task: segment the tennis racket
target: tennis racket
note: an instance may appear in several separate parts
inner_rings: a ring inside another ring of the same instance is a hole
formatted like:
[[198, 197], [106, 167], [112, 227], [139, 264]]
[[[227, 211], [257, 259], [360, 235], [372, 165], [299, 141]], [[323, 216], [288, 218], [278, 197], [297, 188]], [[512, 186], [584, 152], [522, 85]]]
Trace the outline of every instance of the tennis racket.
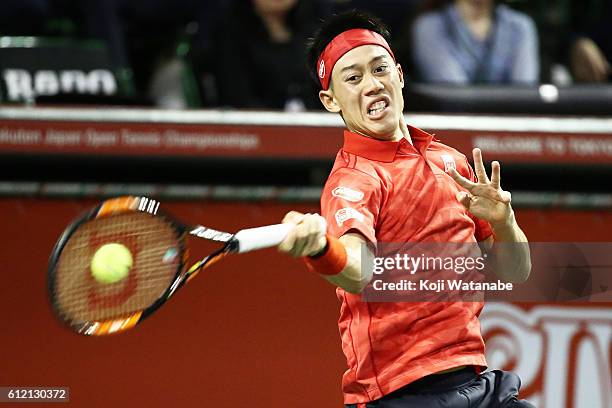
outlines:
[[[125, 196], [106, 200], [73, 222], [63, 233], [54, 247], [50, 260], [48, 274], [48, 283], [50, 298], [55, 315], [70, 328], [78, 333], [90, 336], [108, 335], [131, 329], [153, 313], [200, 271], [232, 253], [242, 253], [278, 245], [294, 226], [290, 224], [281, 224], [242, 230], [234, 234], [220, 231], [200, 225], [187, 226], [159, 210], [159, 202], [145, 197]], [[101, 283], [93, 277], [90, 267], [93, 255], [101, 246], [110, 243], [118, 243], [128, 248], [133, 258], [133, 264], [126, 277], [114, 283]], [[218, 242], [222, 246], [188, 268], [187, 236]]]

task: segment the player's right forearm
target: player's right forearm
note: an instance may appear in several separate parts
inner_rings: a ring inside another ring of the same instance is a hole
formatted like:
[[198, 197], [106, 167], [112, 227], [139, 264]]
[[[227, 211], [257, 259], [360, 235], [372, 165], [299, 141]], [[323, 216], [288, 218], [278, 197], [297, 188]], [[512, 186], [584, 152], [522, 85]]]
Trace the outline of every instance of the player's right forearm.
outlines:
[[[345, 267], [338, 275], [324, 275], [324, 278], [333, 284], [340, 287], [348, 292], [356, 294], [361, 292], [368, 284], [372, 277], [372, 266], [373, 254], [368, 248], [365, 239], [358, 234], [348, 233], [338, 239], [343, 244], [347, 254], [347, 262]], [[366, 264], [371, 265], [368, 268]]]

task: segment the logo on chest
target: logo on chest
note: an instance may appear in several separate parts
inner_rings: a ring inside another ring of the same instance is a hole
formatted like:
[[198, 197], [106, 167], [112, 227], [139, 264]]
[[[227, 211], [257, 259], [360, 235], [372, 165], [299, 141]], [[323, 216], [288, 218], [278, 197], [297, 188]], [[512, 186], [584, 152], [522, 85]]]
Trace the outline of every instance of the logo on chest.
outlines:
[[441, 158], [444, 164], [444, 170], [447, 174], [450, 170], [451, 169], [455, 169], [456, 171], [456, 164], [454, 159], [451, 155], [445, 154], [441, 154]]

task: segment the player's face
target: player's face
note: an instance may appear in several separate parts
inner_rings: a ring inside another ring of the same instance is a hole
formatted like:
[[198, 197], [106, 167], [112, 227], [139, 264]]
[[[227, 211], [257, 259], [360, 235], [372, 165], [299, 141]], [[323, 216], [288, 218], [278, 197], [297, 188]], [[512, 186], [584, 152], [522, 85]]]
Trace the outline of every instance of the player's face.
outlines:
[[329, 111], [341, 113], [344, 120], [349, 130], [371, 137], [387, 140], [397, 140], [403, 137], [399, 125], [404, 106], [402, 91], [404, 84], [401, 66], [395, 62], [386, 49], [377, 45], [365, 45], [353, 49], [341, 57], [336, 63], [332, 71], [331, 84], [329, 91], [320, 91], [320, 98], [324, 105]]

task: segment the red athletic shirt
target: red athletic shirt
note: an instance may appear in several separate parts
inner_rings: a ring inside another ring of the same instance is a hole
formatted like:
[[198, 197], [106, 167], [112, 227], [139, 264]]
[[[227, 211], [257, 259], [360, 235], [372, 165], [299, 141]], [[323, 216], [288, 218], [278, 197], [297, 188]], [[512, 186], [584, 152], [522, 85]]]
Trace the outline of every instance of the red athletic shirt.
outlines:
[[[433, 136], [419, 129], [408, 126], [414, 146], [405, 139], [397, 142], [378, 140], [344, 131], [344, 145], [337, 155], [334, 166], [324, 188], [321, 200], [322, 215], [327, 219], [329, 234], [339, 237], [351, 230], [357, 230], [371, 242], [452, 242], [457, 243], [481, 241], [491, 235], [489, 224], [471, 216], [457, 200], [456, 195], [460, 188], [444, 170], [453, 166], [466, 178], [475, 180], [475, 176], [465, 156], [454, 149], [434, 140]], [[486, 366], [478, 316], [483, 305], [477, 302], [435, 303], [363, 302], [361, 297], [338, 288], [337, 294], [342, 303], [339, 324], [343, 350], [349, 367], [343, 377], [344, 403], [349, 404], [373, 401], [424, 376], [443, 370], [463, 365]]]

